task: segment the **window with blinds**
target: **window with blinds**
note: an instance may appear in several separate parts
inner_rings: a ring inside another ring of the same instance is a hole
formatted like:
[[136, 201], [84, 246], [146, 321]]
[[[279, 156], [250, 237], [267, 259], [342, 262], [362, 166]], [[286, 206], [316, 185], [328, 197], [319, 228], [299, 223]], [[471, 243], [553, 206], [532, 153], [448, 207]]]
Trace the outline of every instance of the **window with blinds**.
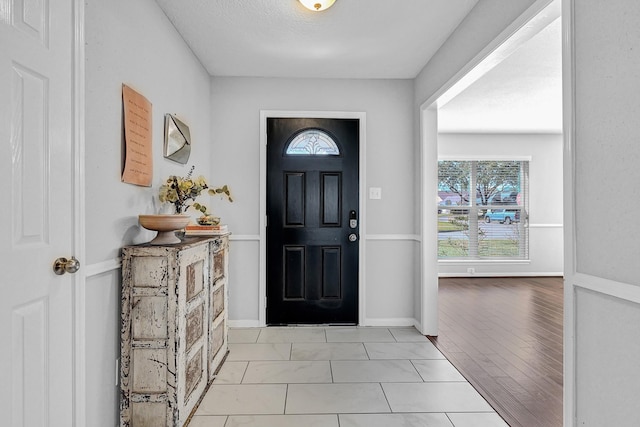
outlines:
[[528, 201], [529, 161], [503, 160], [498, 161], [480, 160], [465, 161], [451, 160], [440, 160], [438, 164], [438, 259], [528, 259]]

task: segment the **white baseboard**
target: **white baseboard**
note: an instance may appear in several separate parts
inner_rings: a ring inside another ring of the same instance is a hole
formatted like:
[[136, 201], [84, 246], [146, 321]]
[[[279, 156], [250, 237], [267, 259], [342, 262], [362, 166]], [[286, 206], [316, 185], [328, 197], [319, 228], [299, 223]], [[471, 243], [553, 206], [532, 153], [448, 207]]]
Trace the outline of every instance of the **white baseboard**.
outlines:
[[229, 320], [228, 323], [230, 328], [257, 328], [262, 327], [262, 326], [258, 320]]
[[473, 274], [459, 272], [461, 273], [450, 272], [452, 273], [439, 273], [438, 277], [448, 278], [446, 277], [561, 277], [565, 274], [562, 272], [477, 272]]
[[428, 335], [423, 332], [421, 323], [416, 319], [414, 319], [413, 323], [413, 327], [421, 334], [427, 336], [425, 335]]
[[411, 327], [416, 324], [416, 320], [412, 318], [366, 318], [360, 326], [367, 327]]
[[[359, 326], [364, 327], [411, 327], [417, 325], [417, 321], [412, 318], [394, 318], [386, 319], [374, 318], [372, 319], [365, 319], [364, 323]], [[262, 327], [258, 320], [229, 320], [229, 327], [234, 328], [257, 328]]]

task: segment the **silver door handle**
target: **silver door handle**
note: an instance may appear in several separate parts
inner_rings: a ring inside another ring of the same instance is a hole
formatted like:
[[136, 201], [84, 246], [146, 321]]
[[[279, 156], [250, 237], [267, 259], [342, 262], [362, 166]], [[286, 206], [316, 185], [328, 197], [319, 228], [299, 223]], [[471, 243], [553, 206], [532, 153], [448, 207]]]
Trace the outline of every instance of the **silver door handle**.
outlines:
[[79, 270], [80, 266], [80, 262], [73, 256], [69, 259], [62, 257], [55, 260], [53, 266], [53, 270], [56, 275], [62, 275], [66, 273], [71, 273], [71, 274], [75, 273]]
[[354, 242], [357, 241], [358, 238], [356, 234], [354, 233], [350, 233], [352, 234], [349, 234], [348, 238], [350, 242]]

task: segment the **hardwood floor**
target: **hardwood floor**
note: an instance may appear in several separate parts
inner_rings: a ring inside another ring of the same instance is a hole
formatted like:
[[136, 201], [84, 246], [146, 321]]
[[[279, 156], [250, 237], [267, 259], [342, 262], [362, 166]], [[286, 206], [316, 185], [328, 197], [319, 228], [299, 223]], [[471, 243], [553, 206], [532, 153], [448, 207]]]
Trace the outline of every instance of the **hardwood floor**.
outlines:
[[511, 427], [549, 427], [562, 426], [563, 412], [563, 279], [556, 277], [536, 277], [532, 278], [441, 278], [439, 282], [439, 304], [440, 336], [429, 338], [495, 409]]

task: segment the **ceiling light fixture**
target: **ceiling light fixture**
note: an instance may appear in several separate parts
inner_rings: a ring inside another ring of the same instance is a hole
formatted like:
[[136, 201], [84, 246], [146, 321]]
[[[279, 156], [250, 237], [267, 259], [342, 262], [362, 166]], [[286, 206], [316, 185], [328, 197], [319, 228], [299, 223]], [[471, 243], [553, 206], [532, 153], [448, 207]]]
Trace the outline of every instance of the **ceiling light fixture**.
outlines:
[[334, 4], [336, 0], [299, 0], [301, 4], [310, 10], [315, 11], [322, 11], [327, 9]]

